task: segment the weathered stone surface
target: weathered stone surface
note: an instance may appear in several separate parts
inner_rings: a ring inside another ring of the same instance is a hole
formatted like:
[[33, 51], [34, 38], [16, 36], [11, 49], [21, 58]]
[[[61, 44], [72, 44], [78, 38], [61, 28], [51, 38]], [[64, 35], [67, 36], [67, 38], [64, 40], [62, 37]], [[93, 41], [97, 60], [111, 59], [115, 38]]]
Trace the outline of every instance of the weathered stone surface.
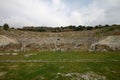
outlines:
[[41, 46], [39, 44], [33, 43], [29, 43], [31, 44], [28, 44], [23, 48], [28, 51], [33, 50], [31, 51], [38, 50], [39, 50]]
[[6, 37], [7, 36], [0, 35], [0, 51], [19, 51], [20, 50], [22, 45], [21, 44], [17, 42], [17, 40]]
[[20, 51], [23, 51], [35, 50], [44, 51], [72, 51], [87, 50], [88, 48], [88, 44], [90, 44], [94, 42], [93, 38], [94, 40], [94, 38], [91, 37], [93, 33], [92, 31], [82, 31], [78, 32], [80, 31], [76, 32], [78, 31], [72, 32], [65, 32], [55, 33], [49, 32], [45, 32], [39, 33], [41, 32], [24, 31], [14, 30], [9, 30], [11, 31], [6, 31], [0, 32], [2, 35], [7, 36], [12, 39], [16, 39], [18, 43], [21, 43], [19, 44], [23, 46], [21, 47]]
[[8, 38], [8, 37], [1, 35], [0, 36], [0, 46], [4, 46], [9, 44], [11, 43], [15, 44], [18, 43], [17, 40]]
[[[115, 43], [114, 41], [109, 41], [111, 39], [109, 39], [101, 42], [102, 41], [98, 42], [97, 41], [106, 36], [99, 37], [101, 36], [95, 36], [93, 31], [84, 31], [68, 32], [53, 33], [51, 32], [45, 32], [39, 33], [41, 32], [22, 31], [17, 30], [13, 31], [0, 32], [3, 35], [0, 35], [0, 51], [30, 51], [48, 51], [76, 51], [87, 50], [91, 49], [92, 50], [96, 50], [100, 51], [100, 50], [104, 51], [109, 50], [119, 50], [119, 45], [117, 38], [115, 38]], [[110, 42], [109, 43], [108, 45], [108, 41]], [[98, 43], [93, 43], [96, 42]]]
[[[0, 45], [1, 43], [0, 50], [3, 51], [31, 51], [29, 50], [33, 51], [37, 51], [35, 50], [40, 51], [72, 51], [87, 50], [88, 48], [88, 44], [89, 44], [93, 43], [90, 41], [94, 41], [93, 38], [84, 36], [80, 37], [77, 37], [80, 35], [76, 34], [78, 35], [74, 34], [74, 36], [71, 32], [70, 34], [72, 35], [69, 35], [65, 33], [51, 33], [49, 34], [45, 33], [42, 35], [41, 35], [42, 33], [37, 34], [35, 33], [31, 33], [33, 32], [29, 33], [32, 35], [27, 34], [30, 32], [21, 32], [21, 34], [17, 35], [19, 34], [15, 34], [11, 33], [9, 35], [10, 37], [9, 38], [4, 36], [3, 35], [0, 39], [1, 39]], [[8, 34], [7, 35], [8, 37]], [[91, 39], [93, 40], [90, 40]]]
[[113, 51], [120, 50], [120, 36], [108, 36], [108, 37], [102, 40], [101, 40], [98, 42], [92, 44], [91, 47], [92, 50], [101, 51]]

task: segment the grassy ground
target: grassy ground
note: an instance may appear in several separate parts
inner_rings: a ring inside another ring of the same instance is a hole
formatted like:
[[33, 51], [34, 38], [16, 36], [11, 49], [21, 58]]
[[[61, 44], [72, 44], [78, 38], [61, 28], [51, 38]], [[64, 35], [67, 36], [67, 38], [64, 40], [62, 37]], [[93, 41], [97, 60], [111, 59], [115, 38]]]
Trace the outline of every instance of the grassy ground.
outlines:
[[[12, 62], [8, 63], [9, 62], [0, 62], [0, 80], [80, 80], [89, 80], [86, 78], [90, 78], [90, 80], [96, 80], [97, 77], [97, 80], [120, 80], [120, 52], [88, 52], [84, 51], [82, 52], [22, 52], [20, 53], [16, 56], [9, 55], [0, 56], [0, 61], [3, 60], [42, 60], [43, 62]], [[27, 54], [31, 54], [33, 55], [26, 57], [25, 55]], [[49, 62], [45, 62], [43, 61], [47, 61]], [[57, 62], [52, 62], [55, 61]], [[100, 77], [101, 76], [103, 77]], [[94, 78], [91, 78], [92, 77]]]

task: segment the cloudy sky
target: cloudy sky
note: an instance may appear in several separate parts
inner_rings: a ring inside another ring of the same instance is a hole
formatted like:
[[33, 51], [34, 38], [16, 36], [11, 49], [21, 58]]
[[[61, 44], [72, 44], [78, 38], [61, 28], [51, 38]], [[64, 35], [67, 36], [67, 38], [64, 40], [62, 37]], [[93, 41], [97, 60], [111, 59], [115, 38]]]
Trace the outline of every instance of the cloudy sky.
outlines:
[[2, 24], [7, 23], [11, 26], [14, 27], [32, 26], [49, 26], [51, 27], [72, 25], [94, 25], [103, 24], [101, 25], [108, 24], [119, 24], [120, 22], [120, 0], [0, 0], [0, 25], [4, 25]]

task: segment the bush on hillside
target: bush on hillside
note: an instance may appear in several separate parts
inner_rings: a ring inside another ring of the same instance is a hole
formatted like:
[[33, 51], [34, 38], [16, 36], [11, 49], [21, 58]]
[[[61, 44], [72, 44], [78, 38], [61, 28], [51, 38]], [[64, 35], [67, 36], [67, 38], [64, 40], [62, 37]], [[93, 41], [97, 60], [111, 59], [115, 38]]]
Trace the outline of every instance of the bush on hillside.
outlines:
[[3, 29], [7, 31], [9, 29], [9, 25], [6, 23], [3, 25]]

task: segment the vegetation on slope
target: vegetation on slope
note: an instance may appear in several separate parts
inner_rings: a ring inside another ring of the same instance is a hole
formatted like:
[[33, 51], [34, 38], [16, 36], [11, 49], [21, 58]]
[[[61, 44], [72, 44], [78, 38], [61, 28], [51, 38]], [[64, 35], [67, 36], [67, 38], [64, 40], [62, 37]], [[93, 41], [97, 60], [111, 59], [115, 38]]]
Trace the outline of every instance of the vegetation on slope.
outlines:
[[109, 28], [105, 31], [113, 31], [114, 29], [120, 29], [119, 26], [120, 28], [120, 25], [113, 24], [115, 25], [104, 25], [90, 26], [84, 26], [80, 25], [78, 26], [72, 25], [66, 26], [62, 27], [64, 26], [58, 27], [54, 27], [56, 28], [52, 27], [41, 26], [37, 27], [32, 26], [28, 26], [21, 28], [17, 28], [20, 30], [28, 31], [32, 31], [45, 32], [60, 32], [73, 31], [78, 31], [91, 30], [104, 28], [102, 29], [107, 28]]

